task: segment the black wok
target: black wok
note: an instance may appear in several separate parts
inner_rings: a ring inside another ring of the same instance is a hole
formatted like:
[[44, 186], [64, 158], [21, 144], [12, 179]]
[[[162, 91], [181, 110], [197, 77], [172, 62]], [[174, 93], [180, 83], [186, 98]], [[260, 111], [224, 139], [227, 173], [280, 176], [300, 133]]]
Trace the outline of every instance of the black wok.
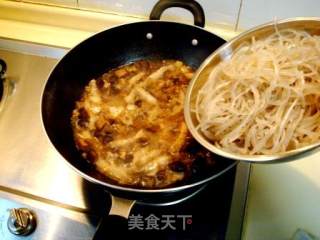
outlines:
[[[104, 186], [108, 192], [126, 199], [132, 199], [145, 202], [156, 202], [171, 201], [184, 198], [202, 187], [208, 182], [219, 176], [234, 166], [237, 162], [217, 157], [214, 168], [202, 171], [178, 186], [161, 189], [142, 189], [120, 186], [111, 181], [101, 178], [91, 165], [80, 155], [75, 146], [70, 121], [71, 113], [75, 106], [75, 102], [79, 99], [85, 86], [92, 79], [113, 68], [141, 59], [177, 59], [182, 61], [195, 69], [201, 64], [208, 55], [225, 42], [223, 39], [203, 29], [205, 21], [203, 11], [200, 5], [193, 0], [175, 1], [161, 0], [156, 4], [150, 16], [152, 20], [159, 19], [162, 12], [169, 7], [181, 7], [187, 9], [193, 13], [196, 26], [164, 21], [148, 21], [126, 24], [109, 29], [96, 34], [82, 42], [69, 51], [59, 62], [52, 71], [45, 86], [42, 99], [42, 116], [45, 129], [49, 138], [56, 149], [64, 158], [81, 176], [90, 181]], [[120, 201], [121, 204], [131, 205], [129, 201]], [[115, 213], [126, 215], [128, 213]]]

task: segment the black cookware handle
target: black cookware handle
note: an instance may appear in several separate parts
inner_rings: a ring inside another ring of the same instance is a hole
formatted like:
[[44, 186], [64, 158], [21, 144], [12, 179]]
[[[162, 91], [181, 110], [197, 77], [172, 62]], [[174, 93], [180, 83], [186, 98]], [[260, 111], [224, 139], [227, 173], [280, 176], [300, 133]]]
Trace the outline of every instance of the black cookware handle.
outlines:
[[205, 25], [205, 18], [204, 11], [200, 4], [197, 2], [193, 0], [159, 0], [153, 8], [150, 15], [150, 20], [159, 20], [163, 12], [168, 8], [174, 7], [178, 7], [183, 8], [190, 11], [193, 14], [194, 18], [194, 24], [200, 27], [204, 27]]
[[103, 217], [98, 226], [94, 236], [92, 240], [111, 240], [120, 239], [118, 240], [125, 239], [129, 239], [128, 237], [129, 233], [127, 219], [124, 218], [120, 216], [114, 215], [108, 215]]
[[1, 58], [0, 61], [0, 101], [2, 100], [4, 88], [3, 83], [4, 85], [5, 75], [4, 77], [7, 68], [6, 64]]
[[110, 211], [108, 215], [103, 216], [98, 226], [93, 239], [94, 240], [120, 239], [128, 239], [129, 235], [131, 235], [130, 231], [128, 227], [128, 219], [131, 209], [135, 202], [134, 200], [130, 200], [117, 197], [111, 195], [112, 202]]
[[4, 60], [0, 59], [0, 80], [4, 79], [4, 76], [7, 69], [7, 66]]

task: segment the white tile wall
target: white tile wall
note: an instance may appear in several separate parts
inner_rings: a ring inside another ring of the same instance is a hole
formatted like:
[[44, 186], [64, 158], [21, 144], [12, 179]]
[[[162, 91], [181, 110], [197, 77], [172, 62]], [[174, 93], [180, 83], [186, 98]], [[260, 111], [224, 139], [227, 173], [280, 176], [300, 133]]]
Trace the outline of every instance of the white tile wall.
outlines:
[[237, 16], [240, 4], [240, 0], [198, 0], [198, 1], [202, 6], [203, 7], [208, 20], [208, 23], [216, 23], [214, 22], [225, 24], [230, 24], [234, 26], [236, 24]]
[[[143, 16], [145, 17], [149, 16], [152, 8], [158, 0], [103, 0], [79, 0], [79, 7], [82, 8], [97, 10], [102, 11], [110, 11], [123, 13]], [[234, 26], [236, 22], [236, 18], [240, 3], [240, 0], [217, 0], [213, 1], [209, 0], [198, 0], [204, 9], [206, 18], [208, 24], [225, 24]], [[168, 9], [163, 15], [163, 19], [170, 19], [174, 18], [179, 19], [187, 19], [188, 22], [191, 17], [190, 13], [184, 10]]]
[[293, 17], [314, 16], [320, 16], [320, 0], [243, 0], [242, 10], [241, 12], [239, 24], [240, 29], [245, 29], [264, 23], [271, 21], [275, 19], [280, 19]]
[[[219, 24], [235, 27], [240, 4], [240, 1], [243, 3], [239, 22], [239, 29], [247, 29], [257, 25], [277, 19], [281, 19], [290, 17], [305, 16], [320, 16], [320, 0], [197, 0], [204, 7], [204, 9], [208, 25]], [[52, 4], [71, 7], [78, 7], [84, 9], [89, 9], [104, 12], [115, 12], [120, 14], [135, 15], [146, 17], [148, 17], [152, 8], [157, 1], [158, 0], [16, 0], [19, 1]], [[191, 14], [185, 10], [177, 9], [173, 8], [166, 11], [163, 15], [163, 19], [175, 20], [190, 23], [192, 22]]]
[[136, 15], [141, 15], [146, 16], [151, 10], [153, 6], [157, 1], [155, 0], [137, 0], [139, 1], [133, 0], [86, 0], [79, 0], [79, 6], [80, 8], [96, 10], [101, 11], [109, 11], [122, 13]]
[[23, 2], [28, 2], [44, 4], [49, 4], [62, 6], [69, 7], [77, 7], [77, 0], [23, 0]]
[[131, 0], [133, 1], [125, 0], [93, 0], [95, 1], [89, 0], [79, 0], [79, 7], [82, 8], [92, 9], [96, 10], [105, 11], [113, 11], [123, 13], [128, 13], [132, 14], [143, 15], [151, 10], [152, 7], [156, 1], [157, 0], [151, 0], [147, 1], [141, 0], [137, 1]]

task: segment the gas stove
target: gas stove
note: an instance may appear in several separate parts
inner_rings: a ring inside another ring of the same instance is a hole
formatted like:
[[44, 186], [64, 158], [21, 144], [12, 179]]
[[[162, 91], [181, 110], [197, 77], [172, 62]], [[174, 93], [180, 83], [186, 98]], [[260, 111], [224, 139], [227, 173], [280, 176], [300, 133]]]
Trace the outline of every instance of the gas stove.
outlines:
[[[1, 158], [0, 181], [0, 239], [10, 240], [27, 239], [58, 239], [92, 239], [101, 217], [110, 210], [110, 196], [103, 188], [88, 182], [75, 173], [67, 164], [49, 142], [42, 124], [40, 108], [41, 94], [46, 80], [51, 70], [67, 50], [58, 48], [5, 40], [0, 40], [0, 58], [7, 64], [7, 69], [1, 81], [0, 122], [0, 148]], [[239, 163], [236, 167], [208, 185], [193, 196], [187, 199], [168, 206], [151, 206], [138, 203], [133, 207], [131, 215], [135, 216], [139, 215], [145, 218], [152, 215], [159, 218], [167, 215], [180, 216], [192, 216], [192, 222], [187, 222], [190, 226], [184, 231], [149, 231], [145, 229], [135, 230], [136, 234], [162, 239], [240, 239], [244, 212], [250, 168], [249, 164]]]

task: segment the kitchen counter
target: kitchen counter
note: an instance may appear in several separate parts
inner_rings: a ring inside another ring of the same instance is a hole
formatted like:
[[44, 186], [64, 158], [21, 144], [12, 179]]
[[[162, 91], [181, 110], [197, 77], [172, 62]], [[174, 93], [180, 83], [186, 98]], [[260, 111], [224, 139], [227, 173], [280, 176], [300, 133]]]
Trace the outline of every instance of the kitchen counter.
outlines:
[[320, 233], [320, 175], [319, 171], [320, 167], [320, 152], [317, 152], [307, 157], [293, 162], [277, 164], [252, 164], [249, 189], [243, 235], [243, 239], [252, 240], [291, 239], [295, 231], [300, 228], [319, 237]]

